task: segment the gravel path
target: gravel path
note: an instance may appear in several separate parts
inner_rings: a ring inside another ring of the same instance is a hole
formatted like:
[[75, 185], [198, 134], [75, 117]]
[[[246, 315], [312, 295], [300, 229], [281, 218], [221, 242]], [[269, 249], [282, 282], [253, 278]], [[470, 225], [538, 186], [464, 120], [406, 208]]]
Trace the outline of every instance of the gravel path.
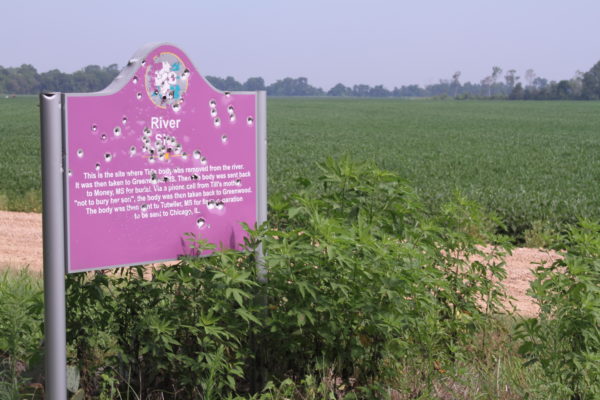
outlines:
[[[42, 273], [42, 221], [41, 214], [35, 213], [24, 213], [0, 211], [0, 269], [9, 268], [20, 268], [27, 267], [31, 272]], [[511, 256], [506, 257], [506, 267], [508, 276], [504, 283], [510, 296], [514, 298], [514, 304], [521, 315], [528, 316], [536, 315], [538, 309], [530, 297], [526, 295], [526, 291], [532, 278], [531, 269], [535, 267], [534, 263], [551, 262], [560, 257], [557, 253], [544, 250], [527, 248], [515, 248]]]

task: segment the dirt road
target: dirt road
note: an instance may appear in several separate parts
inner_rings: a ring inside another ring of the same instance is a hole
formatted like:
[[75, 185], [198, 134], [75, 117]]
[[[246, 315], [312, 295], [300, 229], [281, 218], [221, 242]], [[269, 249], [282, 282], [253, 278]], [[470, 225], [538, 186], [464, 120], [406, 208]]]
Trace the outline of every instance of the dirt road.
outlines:
[[[23, 213], [0, 211], [0, 269], [9, 268], [29, 268], [32, 272], [41, 273], [42, 269], [42, 221], [41, 214], [33, 213]], [[506, 259], [506, 268], [508, 276], [504, 283], [510, 296], [515, 298], [514, 304], [521, 315], [529, 316], [537, 314], [537, 308], [530, 297], [526, 295], [526, 291], [532, 278], [531, 269], [535, 267], [534, 263], [551, 262], [560, 256], [554, 252], [543, 251], [539, 249], [517, 248]]]

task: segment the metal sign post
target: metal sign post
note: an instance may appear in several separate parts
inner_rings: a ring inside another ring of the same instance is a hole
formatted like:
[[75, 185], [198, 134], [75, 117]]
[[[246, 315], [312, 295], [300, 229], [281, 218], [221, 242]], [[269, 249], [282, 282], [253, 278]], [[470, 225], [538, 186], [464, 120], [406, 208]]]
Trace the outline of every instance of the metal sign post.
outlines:
[[[259, 225], [263, 223], [267, 220], [267, 97], [265, 91], [259, 91], [257, 98], [257, 119], [258, 129], [257, 133], [258, 137], [257, 144], [257, 170], [261, 172], [257, 174], [257, 184], [258, 188], [257, 199], [258, 206], [257, 211], [257, 222]], [[266, 283], [267, 272], [264, 263], [262, 244], [259, 245], [257, 261], [258, 262], [257, 269], [258, 279], [261, 284]]]
[[42, 173], [43, 207], [43, 241], [45, 324], [45, 397], [50, 400], [63, 400], [67, 399], [66, 378], [66, 321], [65, 298], [65, 251], [63, 184], [62, 111], [61, 95], [57, 93], [45, 93], [40, 96], [41, 123]]
[[[195, 253], [188, 244], [186, 234], [190, 233], [222, 249], [241, 249], [246, 235], [242, 222], [251, 226], [265, 222], [267, 213], [266, 138], [266, 92], [226, 92], [215, 89], [194, 67], [184, 52], [170, 44], [146, 45], [136, 53], [107, 89], [94, 93], [48, 93], [40, 95], [42, 150], [45, 309], [46, 344], [46, 393], [49, 400], [66, 399], [66, 364], [65, 273], [71, 273], [176, 260], [182, 255], [207, 256], [212, 252]], [[260, 249], [258, 255], [258, 279], [263, 283], [267, 280]]]

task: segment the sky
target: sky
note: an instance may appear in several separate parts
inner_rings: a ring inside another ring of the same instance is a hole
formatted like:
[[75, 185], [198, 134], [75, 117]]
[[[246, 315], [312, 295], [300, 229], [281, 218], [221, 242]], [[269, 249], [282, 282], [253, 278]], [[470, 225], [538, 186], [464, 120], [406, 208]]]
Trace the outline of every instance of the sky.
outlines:
[[461, 71], [460, 82], [478, 82], [490, 73], [494, 64], [506, 70], [515, 69], [523, 81], [526, 69], [533, 69], [537, 75], [552, 80], [571, 79], [577, 71], [587, 72], [600, 58], [600, 2], [596, 0], [507, 0], [503, 1], [475, 0], [296, 0], [196, 0], [160, 1], [34, 0], [30, 1], [4, 0], [0, 12], [0, 65], [5, 67], [32, 64], [41, 73], [55, 68], [70, 73], [91, 64], [124, 66], [134, 52], [144, 44], [153, 42], [174, 44], [184, 51], [203, 75], [232, 76], [242, 82], [251, 77], [262, 76], [267, 84], [286, 77], [307, 77], [310, 84], [327, 90], [339, 82], [349, 86], [356, 84], [383, 85], [390, 89], [409, 84], [428, 85], [450, 77], [457, 71]]

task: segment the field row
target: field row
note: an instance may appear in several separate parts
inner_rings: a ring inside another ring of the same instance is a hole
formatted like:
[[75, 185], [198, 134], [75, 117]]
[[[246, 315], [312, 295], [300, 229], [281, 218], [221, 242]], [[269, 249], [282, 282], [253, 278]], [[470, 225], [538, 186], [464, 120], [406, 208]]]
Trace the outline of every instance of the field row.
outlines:
[[598, 102], [406, 101], [372, 100], [276, 100], [269, 104], [270, 181], [273, 191], [293, 190], [293, 176], [299, 173], [313, 177], [318, 175], [313, 163], [331, 155], [348, 154], [359, 160], [373, 160], [383, 168], [395, 171], [410, 181], [430, 204], [438, 204], [448, 199], [457, 190], [500, 215], [510, 233], [519, 235], [536, 220], [551, 225], [573, 222], [580, 216], [600, 218], [600, 115]]
[[[410, 181], [429, 204], [438, 205], [452, 196], [457, 190], [499, 215], [511, 234], [519, 236], [536, 221], [552, 226], [575, 221], [581, 216], [600, 218], [600, 112], [600, 102], [534, 102], [343, 99], [305, 99], [276, 98], [268, 101], [269, 169], [269, 194], [295, 191], [297, 177], [315, 179], [320, 175], [316, 164], [329, 156], [338, 157], [347, 155], [356, 160], [372, 160], [381, 167], [395, 171]], [[39, 116], [36, 97], [0, 100], [0, 175], [3, 181], [0, 187], [0, 208], [19, 211], [40, 211], [40, 169]]]

